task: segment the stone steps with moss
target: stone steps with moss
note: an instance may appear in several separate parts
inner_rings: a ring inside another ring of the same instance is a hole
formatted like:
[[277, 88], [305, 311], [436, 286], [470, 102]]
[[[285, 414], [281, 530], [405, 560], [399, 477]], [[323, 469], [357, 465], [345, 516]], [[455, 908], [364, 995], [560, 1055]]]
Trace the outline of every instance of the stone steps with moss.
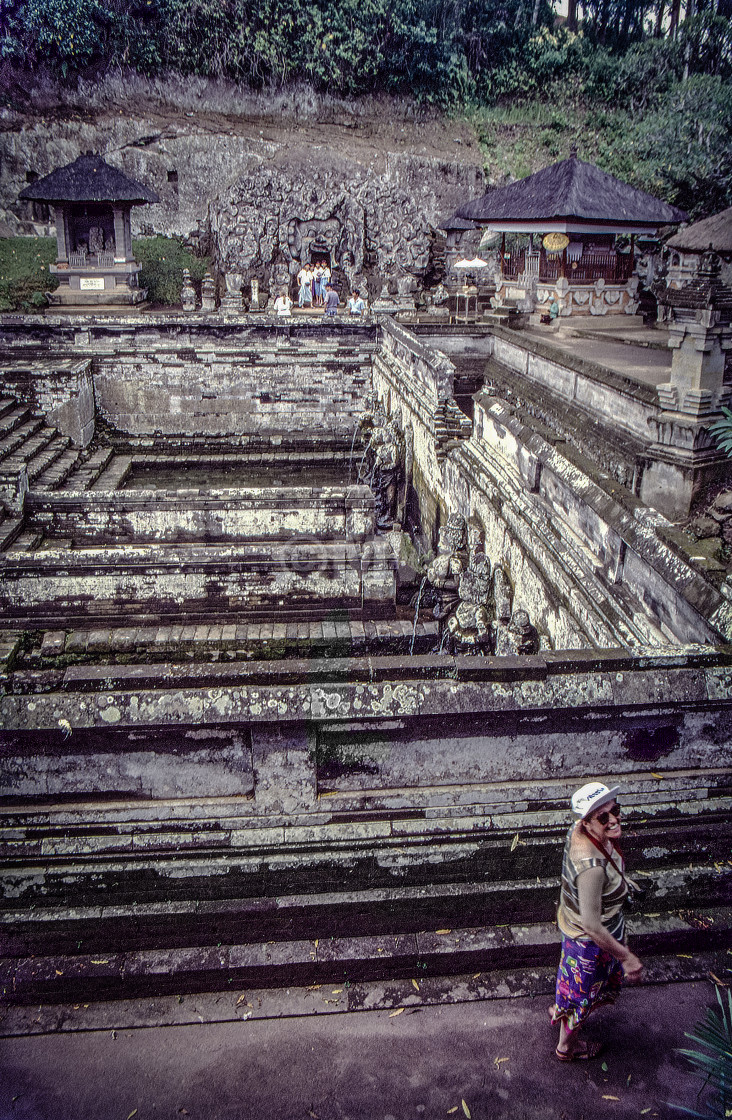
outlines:
[[[267, 941], [251, 940], [195, 944], [180, 948], [132, 948], [119, 952], [96, 950], [19, 959], [6, 957], [0, 961], [0, 983], [7, 1003], [44, 1003], [227, 990], [231, 988], [272, 987], [325, 983], [348, 984], [383, 979], [414, 978], [515, 968], [550, 967], [558, 959], [559, 937], [553, 922], [493, 926], [427, 928], [407, 933], [357, 934]], [[719, 907], [697, 915], [697, 921], [710, 923], [707, 929], [674, 914], [636, 919], [632, 927], [633, 946], [640, 956], [662, 953], [694, 956], [714, 949], [725, 950], [732, 924], [730, 908]]]

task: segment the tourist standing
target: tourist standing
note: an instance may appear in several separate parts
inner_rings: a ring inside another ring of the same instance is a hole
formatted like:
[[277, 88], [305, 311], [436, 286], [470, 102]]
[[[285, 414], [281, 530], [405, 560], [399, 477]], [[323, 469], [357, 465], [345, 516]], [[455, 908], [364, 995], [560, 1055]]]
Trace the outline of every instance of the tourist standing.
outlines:
[[297, 278], [299, 290], [298, 299], [299, 308], [311, 306], [312, 300], [312, 276], [309, 266], [306, 264], [300, 271]]
[[329, 316], [336, 316], [339, 304], [339, 299], [337, 291], [329, 283], [326, 288], [325, 307], [325, 314]]
[[556, 982], [556, 1002], [550, 1010], [552, 1021], [560, 1023], [560, 1037], [555, 1053], [560, 1061], [585, 1060], [596, 1057], [601, 1051], [601, 1044], [580, 1040], [579, 1033], [591, 1011], [603, 1003], [615, 1003], [623, 978], [629, 982], [639, 981], [642, 971], [641, 960], [626, 947], [623, 907], [630, 891], [639, 890], [626, 876], [623, 857], [618, 844], [621, 836], [620, 809], [615, 797], [617, 787], [610, 788], [596, 781], [582, 786], [571, 798], [571, 810], [579, 819], [570, 830], [565, 844], [557, 921], [562, 937], [561, 957]]

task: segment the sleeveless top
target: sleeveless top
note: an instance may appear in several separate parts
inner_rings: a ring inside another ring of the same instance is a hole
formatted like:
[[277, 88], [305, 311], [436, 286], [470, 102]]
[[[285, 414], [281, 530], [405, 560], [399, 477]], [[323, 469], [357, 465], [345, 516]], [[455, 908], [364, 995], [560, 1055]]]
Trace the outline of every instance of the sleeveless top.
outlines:
[[[566, 840], [563, 857], [560, 900], [557, 915], [557, 923], [561, 932], [569, 938], [587, 942], [593, 940], [584, 931], [580, 923], [579, 893], [577, 882], [580, 873], [592, 867], [602, 867], [605, 875], [601, 897], [601, 923], [616, 940], [622, 941], [624, 933], [623, 904], [628, 892], [628, 887], [621, 874], [611, 861], [598, 856], [573, 858], [569, 855], [574, 826], [572, 826]], [[624, 872], [624, 861], [616, 849], [612, 853], [615, 862]]]

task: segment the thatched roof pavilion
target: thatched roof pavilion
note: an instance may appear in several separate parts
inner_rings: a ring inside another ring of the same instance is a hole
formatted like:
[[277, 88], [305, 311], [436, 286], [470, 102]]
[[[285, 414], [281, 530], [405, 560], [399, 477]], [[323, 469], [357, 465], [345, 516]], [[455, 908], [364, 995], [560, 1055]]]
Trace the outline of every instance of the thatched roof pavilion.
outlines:
[[683, 211], [619, 180], [590, 163], [580, 160], [573, 148], [570, 157], [502, 188], [491, 189], [480, 198], [458, 208], [455, 216], [474, 221], [487, 228], [503, 232], [620, 233], [628, 235], [646, 232], [664, 225], [682, 222], [688, 217]]
[[146, 294], [138, 285], [137, 275], [141, 267], [133, 258], [130, 213], [133, 205], [160, 202], [155, 192], [107, 163], [97, 154], [88, 151], [74, 161], [27, 185], [18, 196], [24, 200], [49, 203], [54, 207], [57, 238], [57, 260], [50, 270], [59, 277], [59, 288], [49, 296], [53, 304], [72, 307], [140, 303]]
[[41, 201], [52, 203], [63, 202], [79, 203], [84, 202], [117, 202], [130, 204], [156, 203], [161, 200], [155, 192], [104, 161], [98, 154], [87, 151], [70, 164], [57, 169], [28, 185], [20, 192], [19, 199]]
[[710, 248], [720, 255], [732, 255], [732, 206], [712, 216], [694, 223], [681, 230], [667, 242], [667, 248], [690, 252], [700, 253], [707, 252]]

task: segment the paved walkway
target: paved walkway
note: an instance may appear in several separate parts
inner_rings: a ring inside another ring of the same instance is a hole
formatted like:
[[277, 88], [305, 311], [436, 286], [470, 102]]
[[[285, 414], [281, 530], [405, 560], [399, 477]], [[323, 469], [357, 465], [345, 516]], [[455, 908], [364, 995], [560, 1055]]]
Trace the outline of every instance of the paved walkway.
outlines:
[[537, 326], [528, 328], [525, 333], [574, 356], [583, 358], [647, 384], [656, 385], [669, 380], [672, 354], [667, 347], [668, 332], [659, 328], [645, 327], [639, 317], [609, 316], [601, 321], [593, 317], [563, 321], [558, 330]]
[[547, 1018], [548, 997], [501, 999], [458, 1005], [381, 1011], [137, 1029], [106, 1030], [5, 1039], [0, 1046], [0, 1117], [4, 1120], [143, 1120], [158, 1118], [205, 1120], [427, 1120], [451, 1116], [461, 1120], [582, 1120], [677, 1117], [667, 1101], [694, 1107], [700, 1084], [675, 1050], [715, 997], [709, 980], [629, 989], [615, 1009], [600, 1010], [587, 1035], [607, 1040], [605, 1057], [590, 1063], [559, 1064], [551, 1053], [557, 1037]]

